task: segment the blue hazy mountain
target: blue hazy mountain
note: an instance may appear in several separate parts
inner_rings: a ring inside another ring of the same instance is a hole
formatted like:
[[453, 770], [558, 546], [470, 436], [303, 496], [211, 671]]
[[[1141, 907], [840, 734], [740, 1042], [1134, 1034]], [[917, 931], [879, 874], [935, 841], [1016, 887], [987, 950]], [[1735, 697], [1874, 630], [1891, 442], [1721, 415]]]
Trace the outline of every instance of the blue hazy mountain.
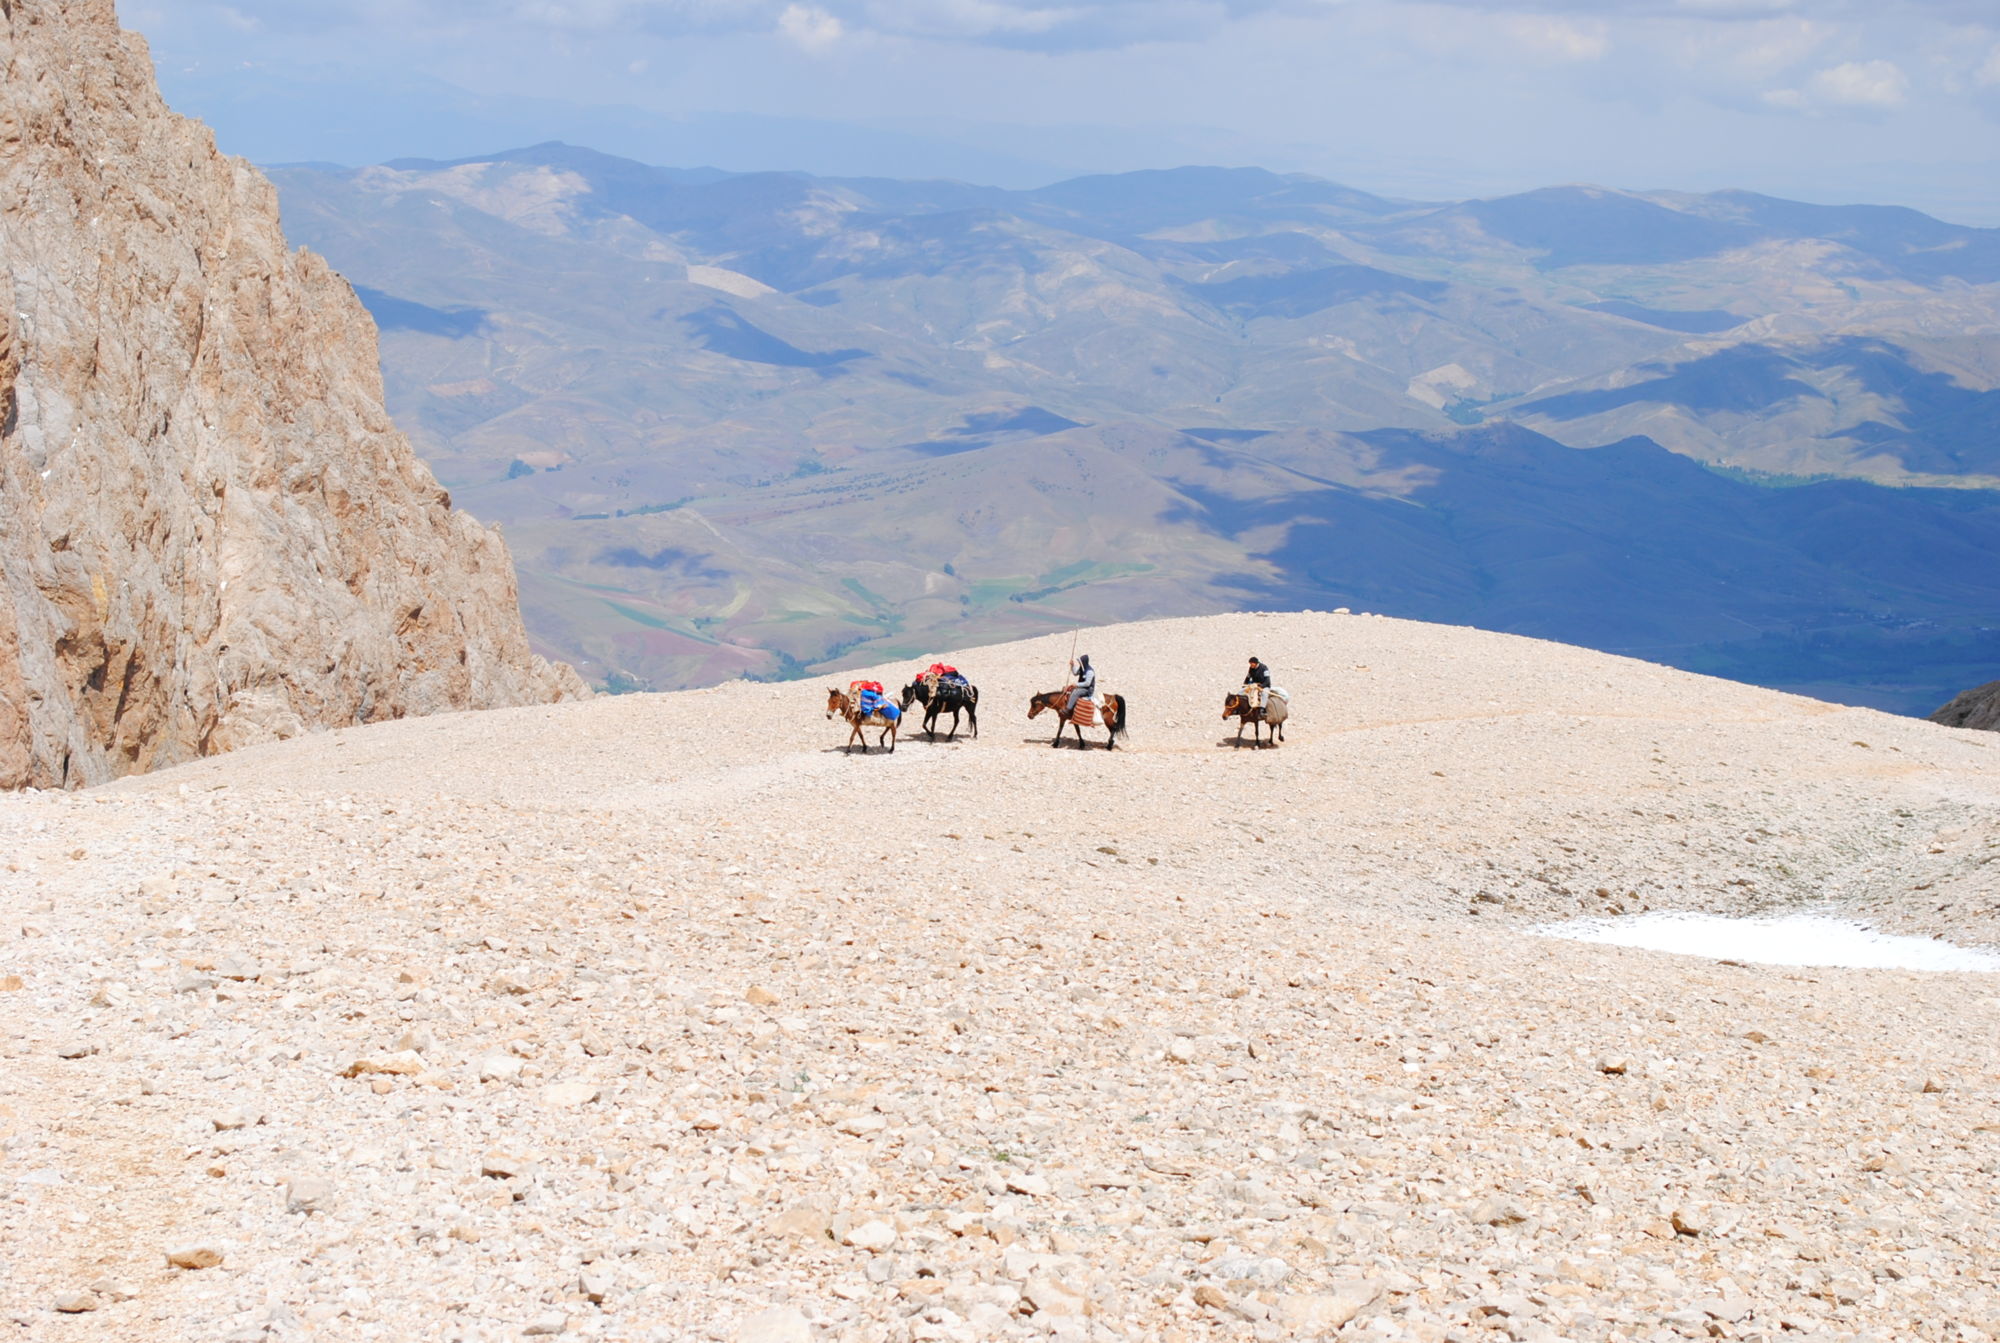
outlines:
[[463, 157], [276, 169], [288, 230], [352, 277], [379, 318], [391, 404], [466, 507], [505, 523], [522, 571], [524, 606], [544, 637], [598, 679], [674, 686], [741, 672], [767, 675], [1110, 618], [1271, 604], [1349, 605], [1518, 630], [1920, 712], [1990, 673], [2000, 452], [2000, 287], [1990, 273], [1997, 231], [1961, 228], [1903, 210], [1805, 206], [1739, 193], [1692, 196], [1567, 187], [1469, 203], [1392, 200], [1301, 175], [1203, 167], [1093, 176], [1019, 189], [930, 181], [662, 167], [564, 143]]

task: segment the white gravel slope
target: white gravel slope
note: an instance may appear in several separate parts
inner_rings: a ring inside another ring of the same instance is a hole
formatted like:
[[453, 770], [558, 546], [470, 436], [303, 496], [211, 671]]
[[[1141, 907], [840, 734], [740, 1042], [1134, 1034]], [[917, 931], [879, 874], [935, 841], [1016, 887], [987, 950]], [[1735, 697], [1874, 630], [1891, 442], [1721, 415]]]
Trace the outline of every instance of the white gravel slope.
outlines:
[[[1573, 913], [1830, 907], [1897, 930], [2000, 943], [2000, 738], [1799, 699], [1526, 639], [1366, 617], [1286, 614], [1171, 621], [1086, 632], [1082, 643], [1134, 710], [1127, 748], [1052, 752], [1025, 699], [1060, 682], [1067, 635], [955, 656], [983, 690], [983, 737], [946, 747], [908, 732], [895, 755], [843, 756], [820, 683], [757, 685], [408, 721], [256, 748], [88, 793], [0, 798], [0, 994], [0, 1327], [23, 1339], [511, 1339], [536, 1330], [608, 1339], [1644, 1339], [1664, 1337], [1986, 1338], [2000, 1333], [1995, 1191], [2000, 982], [1989, 976], [1755, 968], [1528, 936], [1529, 923]], [[1233, 750], [1217, 710], [1250, 652], [1274, 664], [1297, 706], [1282, 748]], [[214, 1267], [169, 1268], [169, 1251], [216, 1251]]]

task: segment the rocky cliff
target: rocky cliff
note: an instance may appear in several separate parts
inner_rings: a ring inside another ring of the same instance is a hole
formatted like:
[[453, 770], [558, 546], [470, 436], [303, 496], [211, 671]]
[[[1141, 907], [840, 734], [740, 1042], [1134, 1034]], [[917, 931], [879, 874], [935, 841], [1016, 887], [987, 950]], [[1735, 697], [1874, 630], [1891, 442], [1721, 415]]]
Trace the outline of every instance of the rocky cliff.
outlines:
[[248, 163], [220, 155], [206, 129], [171, 113], [158, 95], [144, 42], [119, 29], [111, 0], [0, 0], [0, 259], [9, 301], [0, 306], [0, 786], [73, 786], [326, 726], [442, 711], [541, 702], [586, 692], [572, 671], [535, 656], [520, 623], [512, 565], [501, 540], [452, 505], [384, 411], [374, 328], [347, 284], [314, 254], [287, 249], [272, 188]]
[[1994, 681], [1961, 693], [1931, 715], [1931, 721], [1947, 726], [1987, 730], [2000, 731], [2000, 681]]

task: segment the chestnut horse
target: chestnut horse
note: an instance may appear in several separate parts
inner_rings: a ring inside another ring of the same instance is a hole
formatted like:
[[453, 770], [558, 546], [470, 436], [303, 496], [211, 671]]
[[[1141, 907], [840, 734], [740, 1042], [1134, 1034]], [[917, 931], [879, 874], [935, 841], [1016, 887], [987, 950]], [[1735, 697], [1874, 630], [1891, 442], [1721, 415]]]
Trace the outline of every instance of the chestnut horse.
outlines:
[[1243, 726], [1248, 723], [1253, 729], [1253, 744], [1260, 746], [1267, 744], [1261, 739], [1261, 725], [1269, 725], [1272, 746], [1284, 739], [1283, 726], [1289, 714], [1288, 699], [1274, 692], [1266, 691], [1266, 706], [1253, 708], [1247, 695], [1240, 692], [1231, 692], [1226, 697], [1221, 716], [1225, 719], [1232, 717], [1239, 719], [1236, 741], [1240, 747]]
[[1122, 695], [1106, 695], [1101, 705], [1090, 700], [1078, 699], [1074, 712], [1064, 712], [1070, 690], [1064, 689], [1040, 693], [1031, 697], [1028, 717], [1032, 720], [1045, 710], [1052, 712], [1058, 717], [1058, 729], [1051, 747], [1060, 747], [1065, 727], [1075, 730], [1079, 750], [1086, 747], [1083, 726], [1103, 726], [1107, 732], [1106, 750], [1115, 749], [1116, 738], [1126, 730], [1127, 702]]
[[881, 747], [886, 741], [888, 752], [894, 753], [900, 718], [889, 718], [880, 714], [864, 715], [860, 712], [857, 699], [836, 688], [829, 688], [826, 715], [829, 720], [839, 716], [851, 726], [850, 736], [844, 748], [850, 753], [854, 744], [859, 741], [865, 755], [869, 749], [863, 733], [863, 728], [880, 727], [882, 731], [876, 744]]

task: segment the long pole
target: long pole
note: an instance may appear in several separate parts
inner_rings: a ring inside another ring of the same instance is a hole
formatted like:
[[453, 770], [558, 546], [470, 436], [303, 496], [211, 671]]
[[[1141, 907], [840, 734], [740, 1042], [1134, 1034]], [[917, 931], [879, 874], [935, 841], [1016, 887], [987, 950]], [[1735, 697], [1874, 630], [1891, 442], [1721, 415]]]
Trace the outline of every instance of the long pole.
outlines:
[[1072, 639], [1065, 675], [1074, 678], [1076, 664], [1075, 660], [1076, 648], [1079, 630], [1073, 627]]

